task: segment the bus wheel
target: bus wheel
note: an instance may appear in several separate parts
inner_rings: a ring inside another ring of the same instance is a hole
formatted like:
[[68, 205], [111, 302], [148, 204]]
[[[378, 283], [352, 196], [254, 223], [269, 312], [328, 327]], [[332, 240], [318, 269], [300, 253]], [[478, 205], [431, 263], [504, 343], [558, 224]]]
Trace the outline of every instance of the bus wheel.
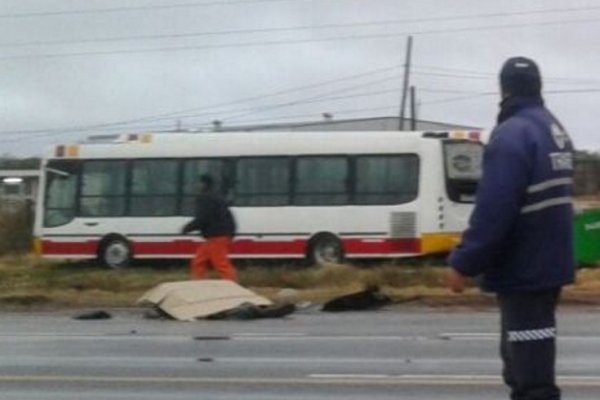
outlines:
[[120, 236], [114, 236], [105, 238], [100, 246], [98, 258], [101, 263], [106, 266], [114, 269], [118, 269], [126, 267], [130, 264], [132, 257], [131, 249], [127, 240]]
[[321, 233], [312, 238], [310, 242], [307, 256], [308, 260], [312, 265], [317, 264], [317, 265], [330, 264], [338, 264], [342, 262], [344, 258], [344, 252], [343, 245], [339, 238], [333, 234], [329, 233]]

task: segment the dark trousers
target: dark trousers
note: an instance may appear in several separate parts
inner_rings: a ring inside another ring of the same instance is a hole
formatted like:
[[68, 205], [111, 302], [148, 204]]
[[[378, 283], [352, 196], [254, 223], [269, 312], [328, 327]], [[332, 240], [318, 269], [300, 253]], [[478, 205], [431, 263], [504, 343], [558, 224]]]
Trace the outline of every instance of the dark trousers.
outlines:
[[560, 294], [560, 288], [547, 290], [522, 292], [501, 293], [497, 294], [501, 315], [501, 342], [500, 351], [504, 366], [503, 377], [506, 384], [511, 388], [511, 400], [560, 400], [560, 391], [555, 382], [556, 334], [556, 321], [555, 316], [556, 308]]

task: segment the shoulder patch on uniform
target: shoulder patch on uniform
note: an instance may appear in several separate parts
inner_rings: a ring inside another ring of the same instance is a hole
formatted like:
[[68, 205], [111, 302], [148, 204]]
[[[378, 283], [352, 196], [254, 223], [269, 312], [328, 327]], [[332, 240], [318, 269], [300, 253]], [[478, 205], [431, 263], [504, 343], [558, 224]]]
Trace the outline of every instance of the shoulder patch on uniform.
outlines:
[[559, 149], [564, 150], [568, 141], [570, 141], [568, 134], [557, 124], [552, 122], [551, 127], [551, 133], [555, 143]]

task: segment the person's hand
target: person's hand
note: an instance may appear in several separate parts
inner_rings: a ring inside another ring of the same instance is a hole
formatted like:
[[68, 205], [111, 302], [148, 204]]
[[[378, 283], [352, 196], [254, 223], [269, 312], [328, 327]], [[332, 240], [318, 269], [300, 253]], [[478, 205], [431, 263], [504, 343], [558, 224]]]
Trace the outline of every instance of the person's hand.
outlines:
[[452, 292], [457, 293], [461, 293], [465, 290], [466, 282], [467, 278], [463, 275], [453, 268], [449, 268], [446, 277], [446, 285]]

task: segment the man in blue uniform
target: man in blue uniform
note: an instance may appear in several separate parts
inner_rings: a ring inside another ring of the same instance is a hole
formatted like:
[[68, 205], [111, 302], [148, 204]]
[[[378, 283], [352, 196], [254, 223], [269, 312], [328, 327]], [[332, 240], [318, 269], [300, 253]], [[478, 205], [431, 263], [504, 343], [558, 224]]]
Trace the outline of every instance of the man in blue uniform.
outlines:
[[531, 59], [516, 57], [505, 61], [500, 74], [502, 98], [497, 124], [492, 133], [484, 154], [483, 171], [468, 229], [463, 234], [462, 242], [451, 254], [449, 260], [448, 285], [454, 292], [462, 292], [466, 277], [476, 277], [485, 291], [496, 292], [501, 315], [501, 356], [504, 364], [503, 377], [510, 389], [512, 400], [560, 400], [560, 391], [555, 382], [556, 325], [555, 313], [562, 286], [573, 282], [574, 278], [572, 186], [573, 188], [573, 148], [570, 138], [561, 124], [545, 107], [541, 94], [542, 83], [538, 67]]

